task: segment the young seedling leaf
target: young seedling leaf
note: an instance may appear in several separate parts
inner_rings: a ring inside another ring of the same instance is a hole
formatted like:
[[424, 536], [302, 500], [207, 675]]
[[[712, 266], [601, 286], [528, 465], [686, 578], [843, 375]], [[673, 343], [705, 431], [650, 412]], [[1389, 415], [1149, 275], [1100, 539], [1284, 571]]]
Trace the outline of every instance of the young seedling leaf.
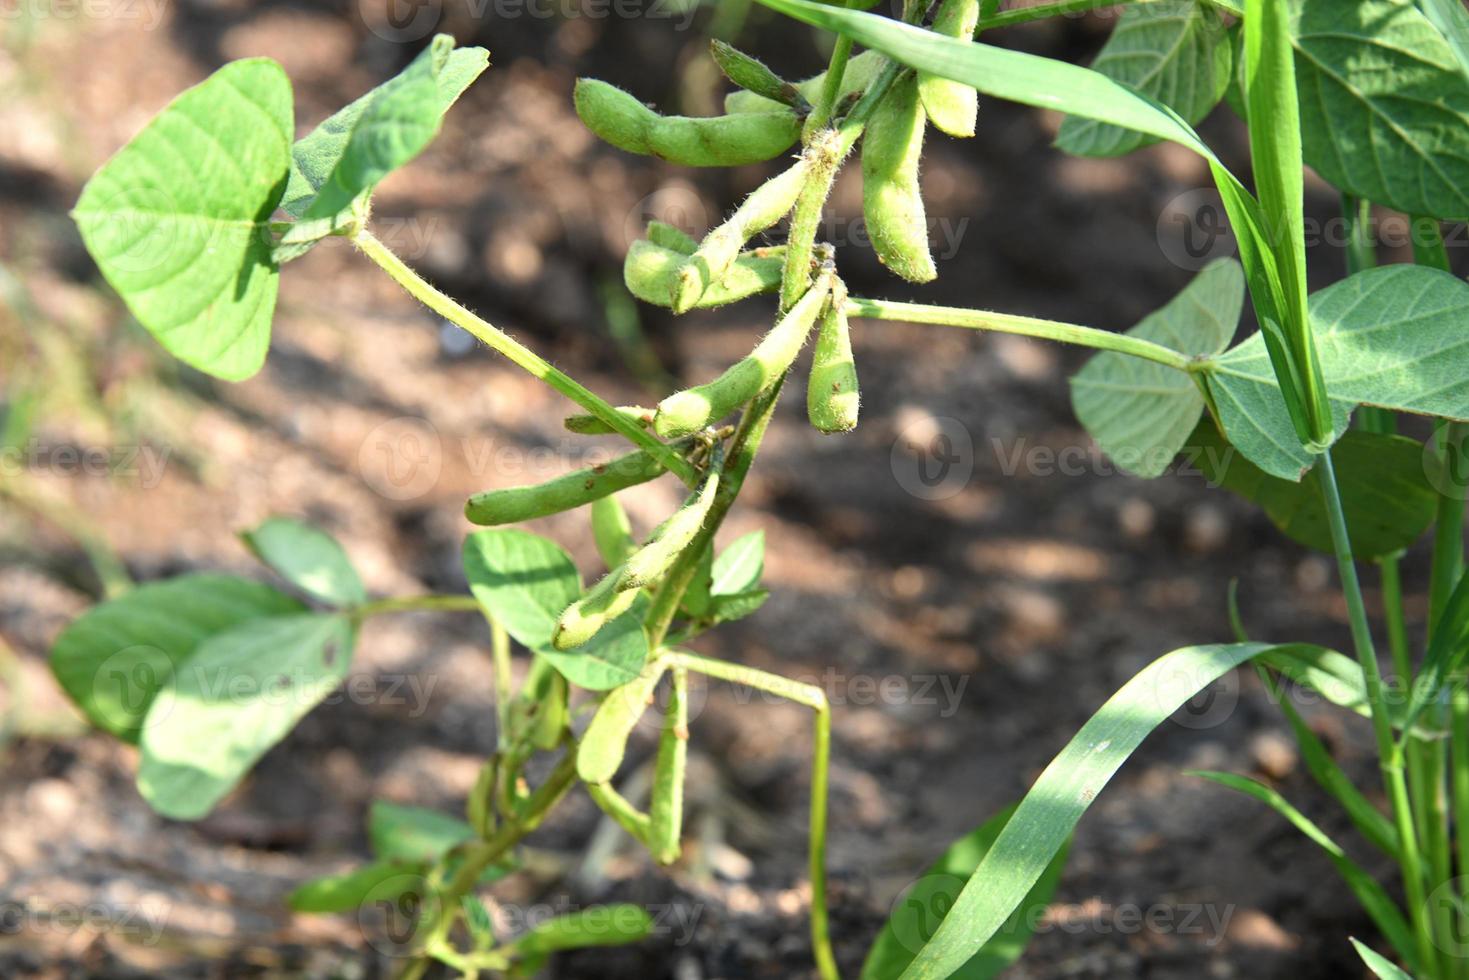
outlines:
[[[1206, 405], [1195, 377], [1159, 363], [1115, 352], [1103, 352], [1094, 356], [1071, 380], [1072, 405], [1077, 416], [1104, 452], [1121, 468], [1140, 477], [1156, 477], [1166, 471], [1193, 431]], [[1204, 268], [1177, 297], [1126, 332], [1191, 356], [1213, 356], [1223, 351], [1232, 339], [1244, 304], [1245, 286], [1242, 269], [1234, 259], [1221, 259]]]
[[440, 34], [405, 70], [327, 119], [293, 148], [290, 180], [281, 206], [298, 221], [281, 240], [280, 258], [295, 258], [321, 238], [340, 230], [355, 217], [353, 210], [389, 173], [414, 159], [436, 136], [445, 113], [488, 65], [488, 52], [481, 48], [454, 49], [453, 37]]
[[[1469, 218], [1469, 79], [1453, 48], [1431, 20], [1406, 0], [1299, 0], [1293, 27], [1298, 81], [1302, 103], [1314, 108], [1301, 117], [1306, 161], [1330, 183], [1357, 196], [1409, 213], [1452, 219]], [[1465, 38], [1452, 34], [1461, 45]]]
[[168, 681], [177, 667], [191, 657], [207, 639], [249, 621], [305, 611], [302, 603], [268, 586], [242, 578], [211, 574], [195, 574], [137, 587], [118, 598], [97, 605], [66, 627], [51, 649], [51, 668], [63, 689], [95, 725], [128, 742], [137, 743], [142, 731], [143, 719], [158, 690]]
[[[864, 961], [860, 980], [897, 980], [952, 907], [956, 896], [987, 854], [1017, 807], [1013, 804], [955, 842], [900, 897]], [[1022, 956], [1041, 914], [1049, 903], [1063, 872], [1068, 848], [1064, 845], [1055, 855], [1040, 878], [995, 935], [951, 977], [961, 980], [990, 980]]]
[[559, 546], [544, 538], [516, 529], [478, 531], [465, 538], [463, 566], [473, 594], [488, 615], [522, 645], [546, 658], [571, 682], [592, 690], [606, 690], [635, 679], [647, 658], [647, 638], [641, 622], [646, 600], [639, 598], [628, 611], [598, 631], [590, 640], [572, 650], [558, 651], [552, 643], [559, 617], [582, 596], [580, 577], [569, 556]]
[[[1352, 428], [1331, 448], [1354, 557], [1363, 560], [1373, 560], [1399, 552], [1418, 540], [1434, 519], [1438, 495], [1424, 474], [1423, 447], [1413, 439]], [[1325, 505], [1315, 470], [1298, 483], [1267, 474], [1227, 443], [1211, 419], [1201, 420], [1184, 448], [1184, 459], [1208, 480], [1260, 505], [1281, 533], [1306, 546], [1330, 554], [1334, 552]]]
[[379, 861], [429, 863], [436, 861], [451, 849], [474, 838], [474, 832], [468, 823], [435, 810], [413, 806], [406, 806], [380, 800], [372, 802], [368, 817], [368, 834], [372, 852]]
[[1375, 951], [1365, 945], [1355, 938], [1351, 938], [1350, 941], [1362, 960], [1379, 980], [1413, 980], [1412, 976]]
[[365, 588], [342, 547], [332, 536], [306, 523], [287, 517], [273, 517], [241, 536], [249, 548], [269, 567], [314, 598], [337, 607], [359, 604], [367, 599]]
[[282, 197], [289, 168], [293, 117], [291, 85], [280, 65], [263, 58], [226, 64], [203, 82], [178, 96], [89, 180], [73, 213], [87, 250], [138, 321], [174, 356], [205, 373], [233, 382], [258, 372], [266, 356], [280, 273], [272, 259], [268, 223]]
[[[1109, 40], [1092, 64], [1092, 69], [1146, 94], [1174, 110], [1192, 125], [1203, 119], [1219, 102], [1230, 82], [1233, 54], [1228, 31], [1218, 11], [1205, 2], [1136, 5], [1125, 8]], [[1060, 128], [1056, 145], [1066, 152], [1083, 156], [1119, 156], [1156, 141], [1140, 133], [1088, 119], [1068, 116]]]
[[348, 673], [355, 636], [350, 621], [343, 616], [300, 614], [250, 620], [205, 641], [191, 658], [179, 666], [155, 698], [144, 720], [138, 788], [155, 810], [174, 819], [191, 820], [203, 818], [265, 752], [288, 734], [301, 718], [336, 688]]
[[1228, 671], [1274, 648], [1267, 644], [1243, 643], [1181, 648], [1161, 657], [1133, 677], [1088, 721], [1042, 773], [975, 870], [934, 935], [902, 975], [905, 980], [941, 980], [954, 974], [1002, 928], [1069, 838], [1077, 822], [1117, 770], [1153, 730], [1194, 695]]
[[[1320, 362], [1330, 395], [1335, 431], [1343, 432], [1353, 407], [1366, 403], [1397, 411], [1469, 419], [1469, 377], [1461, 370], [1469, 335], [1461, 328], [1469, 305], [1469, 284], [1448, 273], [1422, 266], [1398, 264], [1365, 270], [1312, 295], [1310, 310]], [[1295, 438], [1261, 334], [1257, 333], [1213, 360], [1207, 379], [1226, 437], [1243, 455], [1270, 475], [1296, 482], [1313, 462]]]
[[718, 595], [713, 598], [709, 615], [715, 623], [729, 622], [748, 617], [760, 609], [769, 598], [770, 592], [766, 589], [760, 588], [738, 593]]
[[1252, 779], [1223, 772], [1194, 772], [1193, 774], [1249, 796], [1273, 809], [1325, 852], [1347, 884], [1374, 922], [1396, 949], [1411, 962], [1416, 955], [1416, 947], [1412, 932], [1397, 905], [1385, 889], [1344, 852], [1341, 847], [1276, 791]]
[[369, 864], [345, 874], [321, 877], [307, 882], [290, 893], [287, 902], [293, 911], [312, 914], [327, 914], [356, 911], [368, 900], [391, 900], [424, 887], [428, 868], [427, 864], [409, 864], [383, 861]]

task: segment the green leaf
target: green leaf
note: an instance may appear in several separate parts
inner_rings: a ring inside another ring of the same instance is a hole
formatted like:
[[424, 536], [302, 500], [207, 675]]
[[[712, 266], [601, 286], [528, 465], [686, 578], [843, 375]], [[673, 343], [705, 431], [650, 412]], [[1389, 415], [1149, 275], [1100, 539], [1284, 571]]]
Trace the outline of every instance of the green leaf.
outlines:
[[1462, 70], [1469, 72], [1469, 11], [1465, 7], [1462, 0], [1418, 0], [1418, 7], [1449, 44]]
[[596, 906], [541, 922], [510, 944], [506, 951], [516, 956], [537, 956], [563, 950], [624, 945], [639, 942], [652, 933], [653, 921], [645, 909], [631, 904]]
[[[860, 980], [894, 980], [899, 977], [951, 908], [958, 893], [991, 848], [1017, 807], [1011, 805], [970, 833], [956, 840], [903, 894], [866, 956]], [[1051, 861], [1046, 870], [998, 932], [951, 977], [961, 980], [988, 980], [1019, 959], [1028, 944], [1041, 912], [1047, 907], [1063, 872], [1068, 847], [1063, 846]]]
[[1349, 939], [1362, 960], [1380, 980], [1414, 980], [1411, 976], [1381, 955], [1354, 938]]
[[138, 742], [145, 715], [156, 694], [178, 666], [190, 658], [207, 638], [252, 620], [304, 611], [302, 603], [265, 585], [242, 578], [211, 574], [195, 574], [141, 586], [91, 609], [68, 626], [55, 641], [50, 654], [51, 669], [64, 690], [95, 725], [128, 742]]
[[1455, 219], [1469, 218], [1469, 79], [1449, 42], [1409, 0], [1297, 0], [1293, 29], [1301, 104], [1312, 107], [1301, 119], [1306, 161], [1326, 180], [1345, 191], [1408, 213]]
[[716, 596], [731, 596], [754, 590], [759, 584], [764, 568], [765, 535], [762, 529], [740, 536], [720, 553], [714, 563], [711, 593]]
[[[1126, 471], [1145, 478], [1162, 475], [1186, 443], [1206, 405], [1194, 376], [1158, 363], [1115, 352], [1103, 352], [1096, 355], [1071, 380], [1072, 405], [1077, 416], [1104, 452]], [[1222, 258], [1205, 267], [1177, 297], [1127, 331], [1128, 335], [1158, 343], [1184, 354], [1199, 356], [1217, 355], [1227, 347], [1238, 325], [1244, 299], [1244, 277], [1237, 261]]]
[[755, 589], [745, 592], [715, 596], [712, 601], [709, 615], [713, 622], [718, 623], [733, 621], [751, 616], [762, 607], [770, 595], [768, 589]]
[[[1370, 704], [1360, 665], [1352, 658], [1333, 650], [1309, 644], [1285, 644], [1260, 658], [1260, 662], [1276, 670], [1297, 683], [1309, 688], [1331, 703], [1368, 718], [1371, 714]], [[1403, 704], [1389, 704], [1388, 711], [1393, 726], [1400, 729], [1409, 714]], [[1441, 737], [1442, 733], [1419, 727], [1414, 733], [1427, 738]]]
[[1415, 949], [1413, 934], [1397, 905], [1384, 889], [1317, 826], [1273, 789], [1249, 778], [1221, 772], [1194, 772], [1190, 774], [1207, 779], [1251, 797], [1273, 809], [1326, 853], [1358, 900], [1384, 935], [1403, 956], [1412, 956]]
[[1427, 651], [1420, 669], [1411, 686], [1411, 697], [1405, 713], [1406, 724], [1412, 725], [1427, 706], [1438, 700], [1446, 680], [1458, 672], [1469, 656], [1469, 574], [1459, 579], [1433, 628]]
[[280, 273], [272, 260], [268, 223], [286, 187], [293, 125], [291, 84], [278, 64], [267, 59], [250, 59], [226, 64], [203, 82], [178, 96], [88, 181], [73, 213], [87, 250], [139, 322], [174, 356], [206, 373], [231, 381], [248, 378], [262, 367], [268, 345]]
[[464, 542], [464, 568], [472, 592], [489, 617], [504, 627], [516, 641], [551, 662], [569, 681], [591, 690], [607, 690], [636, 679], [647, 657], [647, 639], [641, 622], [647, 608], [646, 598], [640, 597], [626, 614], [604, 627], [586, 643], [569, 651], [557, 651], [550, 641], [560, 614], [581, 597], [581, 579], [569, 556], [552, 541], [518, 529], [495, 529], [471, 533]]
[[379, 800], [373, 802], [369, 810], [368, 833], [372, 852], [379, 861], [432, 863], [451, 849], [475, 837], [469, 823], [436, 811], [420, 807], [399, 805]]
[[1032, 889], [1069, 838], [1078, 820], [1118, 769], [1155, 727], [1220, 675], [1274, 648], [1267, 644], [1241, 643], [1181, 648], [1161, 657], [1133, 677], [1093, 716], [1041, 774], [976, 869], [937, 931], [902, 975], [907, 980], [942, 980], [960, 968], [996, 934]]
[[[1462, 321], [1469, 308], [1469, 285], [1448, 273], [1422, 266], [1399, 264], [1367, 269], [1312, 295], [1309, 308], [1322, 370], [1326, 378], [1335, 430], [1343, 431], [1356, 404], [1376, 405], [1392, 410], [1461, 419], [1469, 418], [1469, 376], [1461, 370], [1469, 340]], [[1296, 440], [1259, 332], [1212, 361], [1206, 377], [1225, 434], [1243, 455], [1270, 475], [1296, 481], [1313, 462]]]
[[[1372, 560], [1399, 552], [1417, 540], [1435, 518], [1437, 495], [1424, 473], [1423, 448], [1415, 439], [1351, 428], [1331, 449], [1354, 556], [1362, 560]], [[1334, 554], [1327, 514], [1315, 469], [1300, 482], [1294, 482], [1269, 475], [1245, 458], [1226, 442], [1211, 419], [1201, 421], [1183, 449], [1185, 456], [1210, 481], [1260, 505], [1272, 522], [1290, 539], [1326, 554]]]
[[175, 819], [190, 820], [204, 817], [266, 751], [287, 735], [300, 719], [336, 688], [348, 673], [355, 633], [348, 618], [333, 615], [299, 614], [251, 620], [208, 638], [159, 691], [144, 721], [138, 785], [143, 796], [159, 813]]
[[259, 559], [283, 577], [316, 599], [337, 606], [351, 606], [365, 601], [366, 593], [361, 580], [338, 542], [328, 534], [301, 521], [274, 516], [241, 537]]
[[488, 52], [481, 48], [454, 49], [454, 39], [440, 34], [405, 70], [333, 115], [293, 147], [290, 177], [282, 207], [299, 221], [282, 238], [281, 258], [293, 258], [307, 250], [312, 243], [355, 222], [357, 207], [388, 174], [415, 158], [437, 135], [442, 119], [458, 98], [488, 65]]
[[[1222, 98], [1231, 78], [1232, 50], [1227, 30], [1219, 13], [1205, 2], [1138, 4], [1125, 8], [1114, 31], [1092, 65], [1092, 69], [1149, 96], [1172, 108], [1191, 125], [1204, 118]], [[1118, 156], [1155, 142], [1139, 133], [1084, 118], [1067, 117], [1060, 128], [1056, 145], [1066, 152], [1084, 156]]]
[[357, 910], [370, 898], [374, 900], [391, 900], [424, 887], [427, 866], [422, 864], [407, 864], [384, 861], [370, 864], [342, 875], [326, 876], [309, 881], [292, 891], [286, 900], [293, 911], [314, 914], [340, 913]]

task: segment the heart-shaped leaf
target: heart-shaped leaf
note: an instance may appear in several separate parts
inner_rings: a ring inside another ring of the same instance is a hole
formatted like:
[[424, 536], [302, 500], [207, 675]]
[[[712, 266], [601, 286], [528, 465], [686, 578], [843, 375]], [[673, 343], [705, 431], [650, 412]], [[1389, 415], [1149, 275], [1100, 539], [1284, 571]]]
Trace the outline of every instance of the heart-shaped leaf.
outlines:
[[182, 93], [89, 180], [73, 213], [88, 251], [135, 316], [170, 353], [202, 371], [227, 380], [242, 380], [257, 372], [265, 359], [278, 285], [278, 269], [272, 259], [268, 223], [286, 187], [293, 125], [291, 85], [280, 65], [264, 58], [227, 63], [202, 83]]

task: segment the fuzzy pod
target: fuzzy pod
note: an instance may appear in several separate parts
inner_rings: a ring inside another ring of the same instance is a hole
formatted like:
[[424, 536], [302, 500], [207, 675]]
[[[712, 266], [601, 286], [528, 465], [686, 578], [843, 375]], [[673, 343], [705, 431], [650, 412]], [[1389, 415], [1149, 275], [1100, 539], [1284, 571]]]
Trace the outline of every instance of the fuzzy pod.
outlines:
[[649, 223], [647, 230], [647, 236], [648, 240], [661, 247], [687, 255], [692, 255], [698, 247], [697, 241], [677, 227], [661, 221], [654, 220]]
[[647, 845], [655, 860], [664, 865], [671, 865], [680, 857], [688, 744], [688, 688], [686, 668], [678, 667], [671, 671], [672, 684], [659, 745], [649, 809], [650, 825]]
[[749, 239], [779, 222], [791, 211], [805, 184], [810, 165], [804, 158], [785, 171], [768, 180], [748, 196], [731, 217], [710, 232], [680, 271], [671, 300], [674, 313], [683, 313], [696, 306], [712, 285], [722, 281]]
[[[601, 418], [589, 413], [580, 413], [563, 418], [563, 426], [567, 431], [582, 435], [602, 435], [613, 434], [617, 431]], [[652, 410], [639, 406], [618, 406], [616, 411], [644, 428], [651, 426], [653, 415]]]
[[843, 298], [833, 297], [833, 302], [823, 318], [817, 336], [809, 379], [807, 405], [810, 422], [817, 430], [827, 434], [851, 431], [857, 426], [859, 413], [860, 394], [849, 332], [849, 325]]
[[536, 699], [529, 714], [528, 724], [531, 743], [543, 751], [553, 750], [559, 745], [570, 721], [569, 708], [569, 687], [565, 677], [555, 670], [549, 670], [543, 675], [545, 681], [535, 693]]
[[594, 79], [578, 79], [574, 93], [575, 108], [582, 121], [601, 139], [628, 152], [651, 155], [685, 166], [729, 167], [746, 165], [770, 160], [792, 146], [800, 135], [800, 122], [792, 111], [783, 107], [774, 112], [746, 113], [712, 117], [662, 116], [617, 87]]
[[620, 767], [631, 731], [645, 711], [656, 687], [667, 667], [667, 658], [657, 657], [648, 662], [638, 678], [607, 693], [578, 744], [576, 765], [579, 777], [586, 782], [596, 784], [609, 782]]
[[882, 263], [905, 280], [920, 283], [933, 280], [937, 275], [929, 248], [927, 223], [919, 182], [919, 171], [925, 125], [925, 114], [913, 76], [898, 81], [882, 100], [868, 123], [862, 145], [863, 199], [864, 220], [874, 249]]
[[795, 85], [779, 77], [762, 62], [721, 40], [715, 39], [711, 41], [711, 55], [723, 74], [736, 85], [776, 104], [795, 107], [800, 101], [799, 93]]
[[[680, 274], [689, 259], [688, 255], [639, 239], [628, 251], [624, 265], [624, 281], [629, 291], [641, 301], [670, 309], [678, 286]], [[784, 266], [783, 253], [761, 249], [741, 254], [726, 270], [722, 278], [704, 290], [693, 308], [715, 308], [779, 288]]]
[[627, 559], [615, 587], [626, 594], [634, 594], [637, 590], [652, 585], [663, 575], [697, 535], [709, 513], [717, 494], [720, 478], [718, 471], [710, 471], [699, 489], [686, 501], [684, 505], [659, 527], [646, 543]]
[[660, 402], [654, 424], [655, 432], [666, 438], [693, 433], [724, 417], [760, 393], [788, 369], [803, 345], [829, 291], [830, 277], [822, 275], [777, 323], [748, 356], [733, 365], [715, 380], [671, 395]]
[[[854, 56], [847, 62], [837, 103], [854, 94], [865, 91], [875, 79], [886, 63], [886, 58], [881, 52], [869, 50]], [[729, 93], [725, 98], [725, 111], [730, 114], [775, 112], [782, 108], [781, 103], [758, 95], [753, 92], [741, 90]], [[797, 91], [806, 102], [813, 104], [818, 101], [827, 75], [823, 72], [796, 84]]]
[[609, 569], [619, 568], [636, 548], [630, 520], [615, 495], [609, 495], [594, 502], [591, 508], [591, 521], [594, 540], [599, 555]]
[[573, 649], [586, 643], [606, 625], [630, 609], [638, 594], [636, 590], [620, 591], [619, 587], [624, 571], [620, 568], [616, 568], [561, 613], [552, 632], [552, 647], [561, 651]]
[[[958, 82], [925, 72], [918, 72], [917, 84], [921, 101], [930, 122], [941, 131], [956, 137], [971, 137], [975, 135], [978, 109], [978, 94], [976, 89]], [[932, 29], [935, 33], [955, 38], [972, 39], [978, 25], [981, 0], [943, 0], [935, 17]]]
[[465, 517], [476, 525], [491, 526], [521, 522], [577, 508], [612, 493], [650, 481], [665, 472], [661, 464], [644, 450], [638, 450], [606, 463], [580, 469], [541, 484], [484, 492], [470, 497], [465, 507]]

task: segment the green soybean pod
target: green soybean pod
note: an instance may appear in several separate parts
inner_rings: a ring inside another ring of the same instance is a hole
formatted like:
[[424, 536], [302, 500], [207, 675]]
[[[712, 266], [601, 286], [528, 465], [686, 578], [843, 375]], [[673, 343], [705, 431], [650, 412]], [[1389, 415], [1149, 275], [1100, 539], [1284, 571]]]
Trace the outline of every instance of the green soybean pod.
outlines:
[[660, 402], [654, 423], [655, 432], [666, 438], [695, 432], [722, 418], [766, 388], [785, 372], [798, 354], [829, 291], [830, 277], [823, 274], [776, 324], [747, 357], [733, 365], [714, 381], [673, 394]]
[[663, 575], [699, 532], [714, 502], [720, 481], [719, 473], [711, 470], [701, 486], [676, 513], [661, 525], [644, 545], [631, 555], [623, 566], [616, 588], [629, 594], [652, 584]]
[[560, 743], [569, 723], [569, 689], [567, 680], [557, 671], [548, 673], [545, 689], [540, 693], [532, 719], [531, 736], [532, 744], [544, 751], [554, 750]]
[[661, 247], [687, 255], [691, 255], [697, 248], [698, 243], [690, 236], [677, 227], [661, 221], [654, 220], [649, 223], [647, 230], [647, 239]]
[[[846, 66], [837, 103], [855, 93], [865, 91], [880, 72], [887, 60], [880, 51], [870, 50], [851, 57]], [[782, 108], [781, 102], [757, 95], [753, 92], [740, 90], [726, 94], [724, 106], [727, 113], [748, 113], [775, 112]], [[797, 91], [806, 102], [814, 104], [819, 99], [827, 74], [823, 72], [796, 84]]]
[[711, 41], [711, 55], [723, 74], [736, 85], [779, 105], [794, 106], [801, 102], [797, 87], [776, 75], [762, 62], [721, 40], [715, 39]]
[[766, 161], [787, 150], [799, 138], [800, 122], [791, 110], [783, 108], [775, 112], [745, 113], [703, 118], [660, 115], [628, 93], [597, 79], [579, 79], [574, 90], [575, 109], [586, 126], [605, 141], [629, 152], [656, 156], [674, 163], [689, 166], [733, 167]]
[[[671, 307], [681, 272], [690, 256], [640, 240], [633, 243], [627, 254], [624, 265], [624, 280], [629, 292], [642, 301], [667, 308]], [[714, 308], [777, 289], [780, 283], [784, 265], [783, 254], [764, 249], [744, 253], [725, 272], [722, 279], [705, 289], [694, 308]]]
[[649, 660], [638, 678], [606, 694], [579, 743], [576, 762], [579, 777], [586, 782], [595, 784], [606, 783], [616, 774], [625, 754], [627, 740], [633, 728], [646, 709], [653, 693], [667, 666], [667, 659], [660, 656]]
[[471, 523], [490, 526], [520, 522], [573, 509], [615, 492], [650, 481], [666, 471], [647, 451], [638, 450], [606, 463], [583, 468], [542, 484], [484, 492], [471, 497], [466, 504], [465, 515]]
[[648, 846], [655, 860], [666, 865], [674, 863], [680, 855], [681, 847], [688, 739], [688, 682], [686, 668], [678, 667], [671, 671], [672, 686], [661, 735], [649, 810], [650, 824]]
[[632, 532], [630, 520], [615, 495], [609, 495], [594, 502], [591, 508], [591, 519], [594, 541], [599, 554], [609, 569], [619, 568], [636, 548]]
[[846, 432], [855, 428], [858, 422], [860, 394], [850, 339], [848, 319], [845, 310], [845, 297], [834, 295], [830, 308], [825, 314], [819, 327], [808, 384], [808, 416], [813, 427], [824, 433]]
[[804, 157], [793, 166], [768, 180], [748, 196], [731, 217], [710, 232], [680, 271], [671, 300], [674, 313], [682, 313], [694, 307], [712, 285], [723, 280], [749, 239], [776, 224], [792, 210], [805, 183], [810, 164]]
[[[566, 430], [580, 435], [603, 435], [612, 434], [616, 431], [600, 417], [587, 413], [566, 416], [562, 422]], [[639, 406], [618, 406], [616, 411], [645, 428], [651, 426], [653, 415], [652, 410]]]
[[895, 273], [912, 282], [931, 282], [937, 275], [929, 249], [926, 218], [918, 178], [926, 117], [912, 76], [897, 82], [878, 106], [868, 123], [862, 145], [863, 209], [869, 237], [880, 260]]
[[[956, 137], [971, 137], [975, 135], [978, 106], [978, 92], [973, 88], [949, 79], [919, 71], [917, 84], [921, 101], [929, 119], [939, 130]], [[945, 36], [967, 39], [973, 39], [980, 15], [980, 0], [943, 0], [935, 17], [932, 30]]]
[[555, 649], [565, 651], [585, 644], [607, 624], [629, 610], [637, 597], [637, 590], [620, 590], [620, 583], [624, 573], [620, 567], [611, 572], [562, 612], [553, 629], [551, 640]]

